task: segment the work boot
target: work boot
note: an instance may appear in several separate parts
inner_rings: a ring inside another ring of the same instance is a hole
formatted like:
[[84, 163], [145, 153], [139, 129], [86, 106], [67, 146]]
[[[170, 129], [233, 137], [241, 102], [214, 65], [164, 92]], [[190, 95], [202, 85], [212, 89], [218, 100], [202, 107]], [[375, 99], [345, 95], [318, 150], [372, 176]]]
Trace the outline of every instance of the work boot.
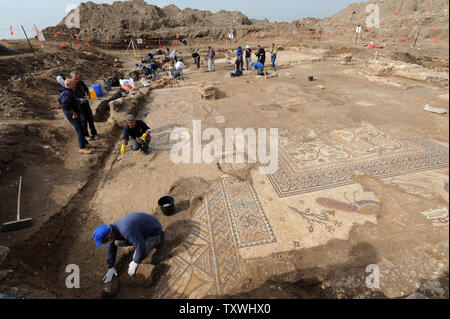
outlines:
[[84, 154], [92, 154], [92, 151], [91, 150], [83, 149], [79, 149], [79, 153]]
[[85, 144], [85, 148], [95, 148], [95, 145], [89, 144]]
[[97, 135], [95, 135], [90, 139], [93, 140], [97, 140], [101, 138]]

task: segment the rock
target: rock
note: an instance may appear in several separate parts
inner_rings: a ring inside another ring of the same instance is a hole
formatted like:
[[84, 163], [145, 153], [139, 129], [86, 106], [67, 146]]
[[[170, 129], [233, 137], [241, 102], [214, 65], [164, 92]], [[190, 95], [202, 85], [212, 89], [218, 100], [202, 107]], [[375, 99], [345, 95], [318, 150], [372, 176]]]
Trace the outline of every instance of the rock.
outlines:
[[201, 85], [199, 87], [199, 91], [200, 97], [201, 99], [210, 100], [215, 100], [216, 96], [215, 95], [215, 86], [213, 85], [209, 85], [205, 86]]
[[439, 114], [444, 114], [448, 112], [444, 109], [440, 108], [436, 108], [432, 107], [428, 104], [426, 106], [425, 104], [424, 110], [427, 111]]
[[326, 87], [322, 85], [317, 85], [317, 88], [321, 89], [325, 89]]
[[154, 265], [150, 264], [140, 264], [136, 272], [136, 275], [143, 275], [146, 280], [150, 280], [151, 278], [152, 273], [155, 267]]
[[408, 299], [428, 299], [427, 297], [420, 293], [416, 292], [414, 292], [414, 293], [410, 295], [407, 297], [405, 298]]
[[8, 247], [0, 245], [0, 265], [2, 265], [8, 256], [10, 251]]
[[113, 280], [110, 282], [105, 284], [103, 288], [102, 289], [102, 298], [109, 299], [109, 298], [113, 298], [117, 293], [120, 286], [119, 280], [115, 279], [117, 280]]
[[14, 272], [13, 270], [8, 269], [6, 270], [0, 270], [0, 282], [6, 279], [10, 274]]

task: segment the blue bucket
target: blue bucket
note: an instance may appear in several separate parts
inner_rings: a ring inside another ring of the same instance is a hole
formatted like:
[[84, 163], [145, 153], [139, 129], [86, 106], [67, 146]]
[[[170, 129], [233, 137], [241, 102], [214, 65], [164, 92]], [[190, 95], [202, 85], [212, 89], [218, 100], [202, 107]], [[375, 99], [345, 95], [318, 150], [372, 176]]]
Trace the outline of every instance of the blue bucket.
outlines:
[[99, 84], [95, 84], [94, 83], [93, 88], [96, 93], [97, 97], [102, 97], [103, 95], [102, 86]]

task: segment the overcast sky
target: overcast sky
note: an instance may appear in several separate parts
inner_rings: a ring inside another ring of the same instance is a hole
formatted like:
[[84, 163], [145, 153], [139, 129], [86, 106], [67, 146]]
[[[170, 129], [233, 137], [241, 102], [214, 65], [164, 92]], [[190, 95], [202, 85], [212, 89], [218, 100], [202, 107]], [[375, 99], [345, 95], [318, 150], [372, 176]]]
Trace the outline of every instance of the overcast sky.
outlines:
[[[362, 2], [358, 0], [229, 0], [225, 1], [209, 0], [183, 0], [179, 1], [157, 0], [146, 0], [147, 3], [163, 7], [170, 4], [174, 4], [181, 9], [190, 8], [205, 10], [216, 12], [220, 10], [240, 11], [250, 18], [261, 19], [268, 18], [271, 22], [276, 21], [284, 21], [289, 22], [307, 17], [316, 17], [321, 18], [331, 16], [343, 9], [353, 2]], [[23, 33], [20, 26], [23, 25], [28, 33], [32, 33], [34, 23], [41, 30], [48, 26], [53, 26], [60, 22], [65, 15], [67, 6], [71, 4], [77, 4], [88, 1], [72, 0], [12, 0], [14, 1], [1, 0], [0, 19], [0, 39], [16, 39], [20, 36], [23, 37]], [[114, 2], [109, 0], [94, 0], [95, 3], [107, 3], [111, 4]], [[11, 37], [9, 26], [13, 25], [14, 37]]]

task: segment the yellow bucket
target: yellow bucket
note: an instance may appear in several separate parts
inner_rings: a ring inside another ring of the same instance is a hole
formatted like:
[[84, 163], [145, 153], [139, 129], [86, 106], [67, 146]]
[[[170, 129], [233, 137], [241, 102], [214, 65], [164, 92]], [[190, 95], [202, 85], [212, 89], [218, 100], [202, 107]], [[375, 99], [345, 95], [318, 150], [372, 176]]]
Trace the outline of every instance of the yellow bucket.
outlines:
[[98, 98], [97, 97], [95, 90], [93, 88], [89, 88], [90, 96], [90, 100], [94, 100]]

